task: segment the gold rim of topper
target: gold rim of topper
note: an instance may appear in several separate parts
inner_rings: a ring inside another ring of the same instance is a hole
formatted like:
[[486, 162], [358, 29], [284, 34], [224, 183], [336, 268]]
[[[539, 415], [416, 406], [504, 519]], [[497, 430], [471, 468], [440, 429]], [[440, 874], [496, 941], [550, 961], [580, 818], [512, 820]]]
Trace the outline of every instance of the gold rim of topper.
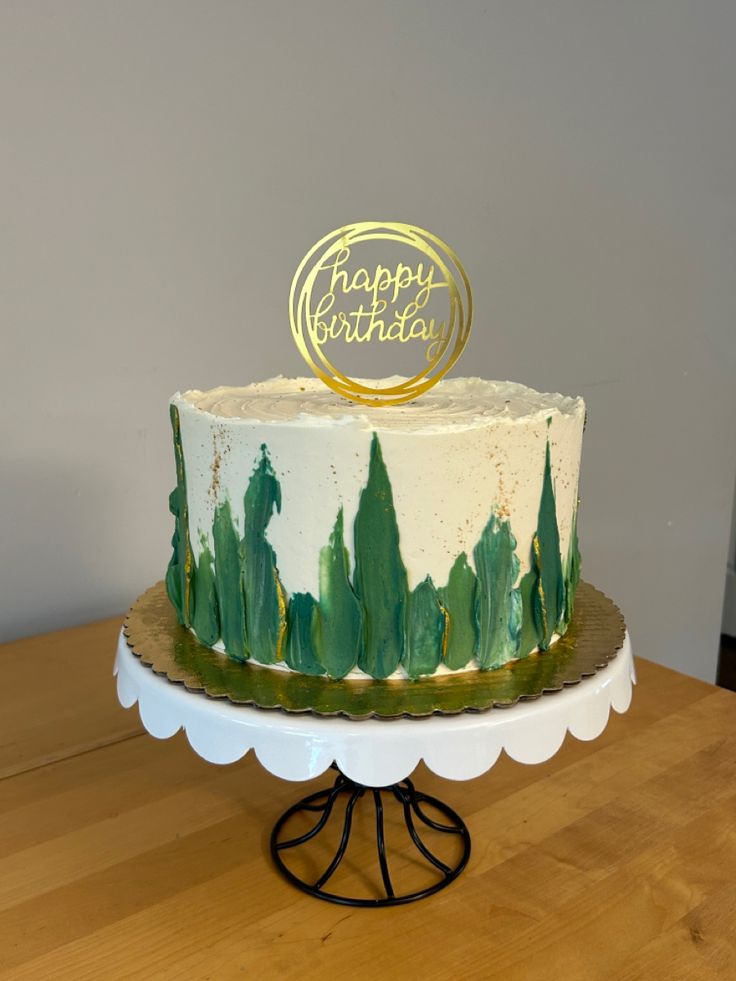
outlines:
[[[400, 404], [414, 399], [434, 386], [447, 372], [462, 354], [470, 333], [472, 322], [472, 294], [469, 279], [456, 254], [446, 243], [428, 231], [406, 223], [373, 221], [353, 223], [335, 230], [322, 238], [307, 253], [296, 271], [290, 288], [289, 307], [291, 330], [298, 349], [316, 377], [338, 394], [352, 401], [373, 406]], [[449, 293], [449, 321], [445, 336], [438, 345], [437, 351], [424, 370], [396, 386], [381, 388], [366, 386], [345, 375], [330, 361], [316, 342], [312, 313], [312, 292], [315, 281], [325, 262], [346, 247], [373, 240], [393, 241], [409, 246], [431, 261], [441, 272]]]

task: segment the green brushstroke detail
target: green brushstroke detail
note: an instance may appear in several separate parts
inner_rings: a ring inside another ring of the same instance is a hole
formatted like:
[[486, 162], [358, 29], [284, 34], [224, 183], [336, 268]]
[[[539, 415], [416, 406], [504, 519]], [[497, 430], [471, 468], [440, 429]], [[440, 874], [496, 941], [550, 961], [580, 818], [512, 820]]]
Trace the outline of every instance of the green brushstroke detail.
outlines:
[[226, 500], [216, 508], [213, 523], [213, 537], [216, 560], [215, 565], [215, 580], [220, 612], [221, 636], [227, 655], [241, 662], [247, 658], [245, 600], [242, 589], [241, 577], [242, 559], [241, 544], [236, 533], [232, 517], [230, 502]]
[[577, 506], [573, 515], [571, 535], [566, 562], [565, 573], [565, 599], [564, 618], [566, 625], [570, 622], [573, 613], [575, 592], [580, 580], [580, 570], [581, 560], [577, 530]]
[[249, 650], [253, 659], [265, 664], [275, 663], [282, 655], [281, 648], [286, 627], [284, 590], [279, 581], [275, 552], [266, 538], [265, 532], [275, 509], [280, 512], [281, 504], [280, 486], [272, 468], [266, 445], [261, 446], [261, 457], [250, 479], [244, 498], [244, 533], [242, 543], [243, 564], [242, 569], [243, 588], [246, 599], [246, 633]]
[[433, 673], [441, 662], [445, 621], [444, 613], [431, 577], [427, 576], [425, 580], [419, 583], [409, 596], [405, 650], [402, 662], [410, 678]]
[[485, 670], [495, 668], [518, 656], [522, 610], [521, 596], [515, 585], [521, 563], [515, 553], [516, 541], [511, 531], [508, 521], [501, 521], [492, 513], [473, 552], [474, 561], [478, 580], [479, 648], [477, 657], [481, 668]]
[[390, 483], [383, 459], [378, 437], [374, 432], [371, 446], [368, 481], [361, 493], [354, 527], [355, 559], [354, 588], [363, 608], [364, 642], [358, 662], [362, 670], [376, 678], [385, 678], [396, 669], [403, 655], [405, 640], [405, 619], [407, 600], [407, 578], [399, 548], [399, 533]]
[[560, 545], [554, 493], [551, 472], [550, 446], [547, 441], [543, 484], [534, 549], [535, 564], [537, 577], [533, 606], [536, 623], [540, 639], [539, 648], [546, 651], [557, 628], [564, 607], [564, 582], [560, 551]]
[[202, 536], [199, 560], [193, 567], [193, 590], [194, 610], [192, 618], [192, 626], [198, 638], [211, 647], [220, 637], [219, 607], [217, 593], [213, 557], [204, 536]]
[[[518, 658], [526, 658], [539, 644], [539, 638], [533, 610], [533, 599], [537, 578], [537, 574], [533, 566], [520, 580], [519, 588], [522, 610]], [[532, 565], [534, 560], [532, 552]]]
[[530, 570], [522, 579], [520, 585], [522, 604], [522, 630], [519, 656], [526, 656], [535, 646], [545, 651], [549, 646], [553, 635], [558, 628], [565, 609], [565, 581], [562, 568], [555, 500], [551, 472], [550, 446], [547, 441], [543, 484], [538, 516], [537, 529], [534, 535], [530, 557]]
[[177, 484], [169, 498], [169, 509], [175, 519], [175, 528], [171, 543], [173, 551], [166, 573], [166, 586], [169, 597], [176, 610], [179, 621], [182, 625], [189, 627], [191, 623], [191, 584], [193, 568], [193, 558], [189, 534], [185, 468], [181, 440], [179, 417], [177, 408], [171, 404], [170, 411], [175, 457]]
[[168, 596], [175, 609], [179, 624], [184, 625], [182, 597], [182, 570], [179, 564], [180, 540], [179, 489], [174, 489], [169, 496], [169, 510], [175, 520], [174, 532], [171, 540], [172, 554], [166, 571], [165, 582]]
[[468, 564], [466, 552], [461, 552], [456, 559], [450, 572], [447, 585], [438, 589], [439, 600], [447, 613], [445, 648], [443, 662], [454, 671], [463, 668], [476, 656], [478, 648], [478, 628], [477, 583], [476, 575]]
[[344, 527], [343, 510], [341, 506], [328, 545], [321, 549], [319, 561], [319, 616], [315, 638], [318, 656], [328, 675], [335, 678], [342, 678], [357, 665], [362, 645], [362, 616], [361, 607], [350, 583], [350, 560], [348, 551], [344, 544]]
[[304, 674], [321, 675], [326, 671], [316, 655], [315, 637], [318, 615], [317, 606], [311, 593], [295, 593], [290, 599], [288, 611], [288, 632], [284, 659], [289, 667]]

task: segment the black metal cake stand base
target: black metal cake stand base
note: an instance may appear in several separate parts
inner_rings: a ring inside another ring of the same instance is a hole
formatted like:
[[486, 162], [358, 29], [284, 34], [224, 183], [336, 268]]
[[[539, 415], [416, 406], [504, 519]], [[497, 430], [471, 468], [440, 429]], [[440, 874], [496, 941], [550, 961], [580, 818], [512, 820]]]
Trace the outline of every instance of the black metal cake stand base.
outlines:
[[[469, 831], [460, 816], [445, 803], [418, 790], [410, 779], [384, 787], [369, 787], [352, 781], [339, 771], [333, 787], [309, 795], [286, 810], [277, 821], [271, 834], [270, 845], [273, 862], [289, 882], [310, 895], [337, 904], [361, 907], [381, 907], [405, 904], [430, 896], [446, 887], [459, 876], [468, 863], [471, 846]], [[377, 898], [354, 897], [327, 891], [324, 887], [336, 872], [346, 853], [351, 835], [354, 813], [360, 802], [372, 800], [375, 813], [375, 836], [382, 895]], [[385, 839], [384, 804], [398, 802], [403, 823], [410, 840], [428, 865], [434, 881], [424, 888], [397, 896], [391, 877]], [[342, 830], [334, 856], [322, 874], [314, 882], [305, 881], [286, 865], [282, 856], [284, 852], [306, 845], [332, 824], [338, 826], [342, 819]], [[449, 865], [430, 850], [419, 833], [427, 829], [458, 838], [462, 848], [460, 859]], [[296, 837], [282, 838], [286, 824], [296, 815], [304, 812], [319, 815], [311, 829]], [[441, 822], [430, 817], [425, 810], [427, 806], [438, 812], [447, 820]], [[344, 801], [344, 809], [334, 806]]]

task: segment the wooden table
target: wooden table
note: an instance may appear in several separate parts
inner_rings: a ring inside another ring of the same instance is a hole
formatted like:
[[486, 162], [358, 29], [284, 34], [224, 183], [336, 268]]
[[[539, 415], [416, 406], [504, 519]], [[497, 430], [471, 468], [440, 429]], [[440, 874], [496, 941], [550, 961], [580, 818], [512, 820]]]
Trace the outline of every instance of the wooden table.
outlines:
[[[307, 785], [282, 782], [263, 770], [252, 756], [224, 769], [202, 762], [180, 734], [162, 743], [142, 733], [135, 710], [125, 712], [116, 702], [111, 667], [119, 620], [114, 619], [5, 645], [0, 651], [0, 978], [103, 980], [122, 978], [262, 978], [581, 979], [736, 979], [736, 695], [640, 660], [638, 685], [629, 714], [613, 717], [603, 736], [589, 744], [569, 738], [553, 760], [533, 768], [502, 758], [488, 775], [458, 785], [421, 770], [415, 775], [420, 786], [460, 810], [474, 838], [470, 867], [454, 885], [429, 900], [401, 908], [375, 910], [338, 907], [302, 895], [275, 874], [268, 855], [268, 833], [276, 817], [296, 798], [327, 783], [326, 776]], [[375, 857], [367, 835], [346, 869], [356, 880]]]

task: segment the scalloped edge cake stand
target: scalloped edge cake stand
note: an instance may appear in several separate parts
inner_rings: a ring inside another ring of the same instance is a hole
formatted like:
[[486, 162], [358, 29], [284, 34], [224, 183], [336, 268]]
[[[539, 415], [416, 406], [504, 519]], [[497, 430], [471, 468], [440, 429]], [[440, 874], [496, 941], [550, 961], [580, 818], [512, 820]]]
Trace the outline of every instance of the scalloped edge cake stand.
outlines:
[[[444, 803], [415, 789], [409, 776], [422, 759], [436, 775], [456, 781], [475, 778], [492, 768], [502, 750], [519, 763], [532, 764], [545, 762], [558, 752], [568, 732], [579, 740], [593, 740], [605, 729], [611, 709], [623, 714], [629, 707], [636, 678], [629, 632], [616, 656], [593, 676], [532, 701], [521, 701], [507, 708], [449, 716], [363, 720], [288, 713], [245, 706], [193, 692], [158, 675], [132, 653], [121, 631], [114, 668], [119, 702], [128, 709], [137, 702], [142, 725], [154, 738], [167, 739], [183, 728], [194, 751], [208, 762], [225, 765], [239, 760], [252, 748], [261, 764], [276, 777], [292, 781], [310, 780], [332, 767], [339, 772], [332, 788], [307, 796], [287, 810], [276, 823], [271, 836], [271, 852], [276, 866], [291, 883], [314, 896], [345, 905], [377, 907], [412, 902], [449, 885], [466, 866], [470, 853], [470, 836], [462, 819]], [[363, 797], [374, 802], [378, 860], [385, 895], [380, 898], [355, 898], [328, 892], [323, 888], [343, 858], [349, 840], [354, 809]], [[399, 803], [410, 839], [425, 859], [440, 873], [440, 880], [420, 891], [397, 896], [388, 870], [384, 834], [384, 803]], [[289, 868], [280, 852], [307, 843], [326, 826], [338, 800], [345, 799], [342, 836], [333, 860], [316, 882], [304, 882]], [[463, 854], [451, 867], [426, 847], [416, 823], [459, 839]], [[314, 812], [318, 817], [310, 832], [285, 840], [279, 835], [296, 812]]]

